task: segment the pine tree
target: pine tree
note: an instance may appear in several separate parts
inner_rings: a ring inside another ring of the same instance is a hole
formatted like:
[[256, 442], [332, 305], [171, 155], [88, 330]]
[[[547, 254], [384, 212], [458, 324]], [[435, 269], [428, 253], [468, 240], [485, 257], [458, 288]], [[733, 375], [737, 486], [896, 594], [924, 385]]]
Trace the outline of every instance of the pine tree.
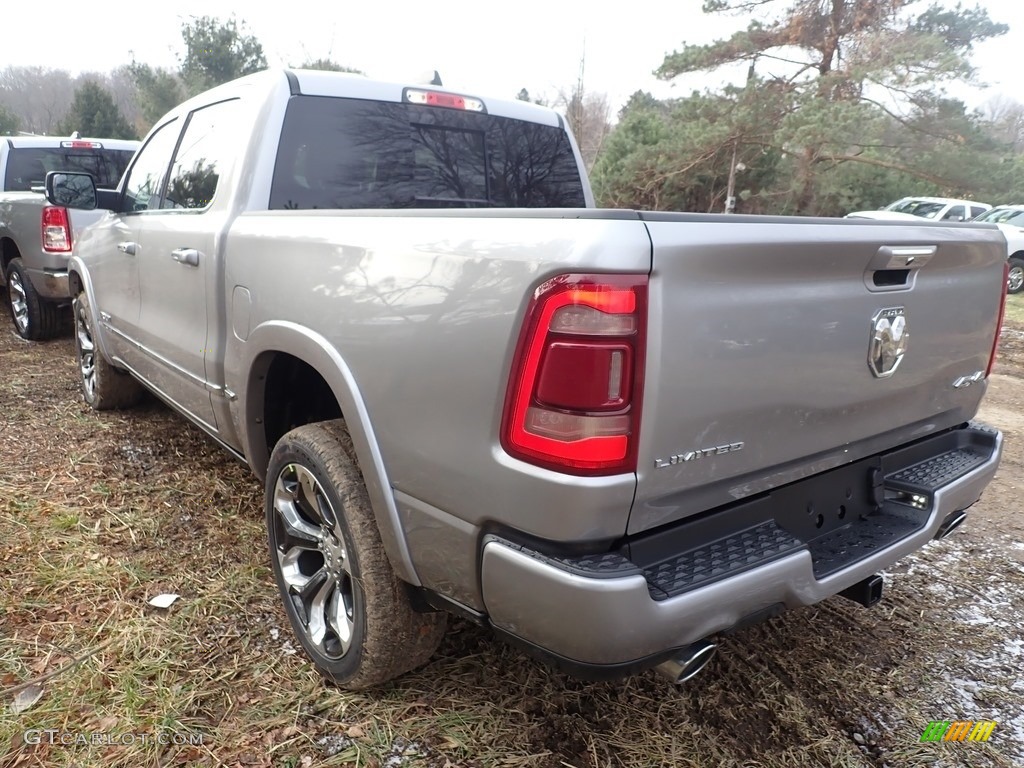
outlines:
[[77, 89], [68, 114], [58, 126], [59, 132], [68, 135], [76, 131], [83, 137], [97, 137], [121, 139], [138, 139], [134, 129], [121, 114], [108, 91], [95, 82], [86, 81]]

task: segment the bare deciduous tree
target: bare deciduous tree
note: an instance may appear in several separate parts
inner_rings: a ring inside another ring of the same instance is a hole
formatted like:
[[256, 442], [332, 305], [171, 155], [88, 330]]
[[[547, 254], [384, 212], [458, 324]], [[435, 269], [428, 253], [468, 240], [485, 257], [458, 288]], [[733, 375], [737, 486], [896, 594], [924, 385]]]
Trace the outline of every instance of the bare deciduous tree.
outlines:
[[1007, 145], [1015, 155], [1024, 153], [1024, 104], [1003, 96], [997, 96], [985, 103], [980, 110], [981, 119], [986, 123], [991, 134], [996, 140]]
[[610, 109], [606, 94], [585, 91], [585, 56], [581, 58], [577, 81], [569, 91], [561, 90], [555, 102], [555, 107], [563, 110], [570, 128], [578, 143], [587, 171], [591, 170], [601, 151], [605, 140], [611, 132]]
[[9, 66], [0, 73], [0, 104], [17, 117], [20, 131], [45, 134], [54, 132], [58, 124], [66, 115], [75, 91], [75, 81], [67, 71], [33, 67]]

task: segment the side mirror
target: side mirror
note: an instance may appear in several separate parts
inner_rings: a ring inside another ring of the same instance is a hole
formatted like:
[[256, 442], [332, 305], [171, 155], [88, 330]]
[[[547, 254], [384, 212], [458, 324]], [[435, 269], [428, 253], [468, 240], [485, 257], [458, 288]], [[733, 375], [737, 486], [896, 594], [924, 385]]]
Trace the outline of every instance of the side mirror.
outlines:
[[94, 210], [97, 206], [97, 191], [93, 177], [89, 173], [61, 172], [48, 172], [45, 178], [45, 192], [48, 202], [53, 205], [76, 209]]

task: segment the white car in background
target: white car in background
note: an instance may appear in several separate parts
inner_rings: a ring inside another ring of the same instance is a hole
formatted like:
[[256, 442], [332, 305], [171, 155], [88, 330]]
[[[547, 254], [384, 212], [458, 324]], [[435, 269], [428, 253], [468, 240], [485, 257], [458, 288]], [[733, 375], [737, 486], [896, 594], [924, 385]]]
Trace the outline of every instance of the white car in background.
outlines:
[[972, 221], [997, 225], [1007, 239], [1009, 268], [1007, 287], [1009, 293], [1014, 294], [1024, 290], [1024, 205], [1005, 205], [993, 208], [977, 217]]
[[957, 222], [971, 220], [992, 208], [989, 204], [959, 199], [930, 197], [905, 197], [890, 204], [883, 209], [875, 211], [858, 211], [847, 214], [846, 218], [864, 218], [886, 220], [912, 220], [916, 218], [923, 218], [935, 221]]

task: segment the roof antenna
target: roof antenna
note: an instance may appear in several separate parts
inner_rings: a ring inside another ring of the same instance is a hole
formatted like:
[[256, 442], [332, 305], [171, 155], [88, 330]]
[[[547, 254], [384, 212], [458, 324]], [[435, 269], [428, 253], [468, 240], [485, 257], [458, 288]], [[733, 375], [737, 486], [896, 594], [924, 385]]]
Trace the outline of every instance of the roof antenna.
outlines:
[[437, 70], [433, 70], [433, 77], [429, 83], [430, 85], [441, 86], [443, 85], [440, 74]]

